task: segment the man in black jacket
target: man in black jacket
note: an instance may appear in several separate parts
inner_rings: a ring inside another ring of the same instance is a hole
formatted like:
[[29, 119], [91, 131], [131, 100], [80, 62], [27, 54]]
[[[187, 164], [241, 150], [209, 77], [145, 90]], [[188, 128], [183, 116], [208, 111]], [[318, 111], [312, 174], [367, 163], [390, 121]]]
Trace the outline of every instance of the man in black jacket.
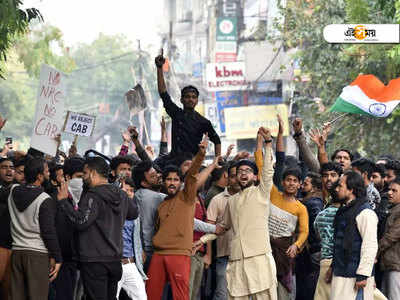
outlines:
[[58, 195], [61, 207], [66, 213], [78, 231], [78, 251], [81, 274], [86, 295], [89, 300], [107, 300], [116, 298], [117, 284], [121, 278], [122, 272], [121, 262], [122, 254], [122, 229], [126, 219], [131, 220], [137, 218], [138, 214], [137, 206], [133, 201], [129, 201], [125, 192], [107, 182], [110, 170], [106, 162], [100, 157], [87, 158], [84, 167], [84, 182], [90, 189], [83, 195], [79, 203], [79, 208], [74, 208], [68, 200], [68, 189], [66, 183], [62, 183]]

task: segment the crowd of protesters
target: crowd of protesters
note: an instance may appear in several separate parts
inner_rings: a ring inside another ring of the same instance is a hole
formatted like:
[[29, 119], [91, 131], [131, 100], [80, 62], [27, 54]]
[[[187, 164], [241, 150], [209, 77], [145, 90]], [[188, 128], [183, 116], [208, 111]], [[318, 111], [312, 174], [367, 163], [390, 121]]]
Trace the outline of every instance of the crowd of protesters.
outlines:
[[[173, 102], [167, 92], [162, 69], [165, 59], [161, 55], [156, 58], [158, 89], [166, 111], [172, 120], [172, 145], [169, 153], [165, 123], [161, 122], [162, 136], [159, 155], [155, 157], [142, 146], [136, 128], [129, 126], [122, 135], [122, 145], [119, 155], [112, 158], [89, 151], [81, 157], [73, 145], [67, 157], [60, 152], [54, 158], [32, 148], [25, 153], [11, 150], [11, 144], [6, 144], [0, 155], [0, 299], [25, 300], [180, 299], [264, 299], [295, 300], [400, 299], [400, 162], [388, 154], [373, 161], [344, 148], [336, 150], [329, 159], [325, 148], [330, 127], [329, 122], [320, 130], [311, 131], [310, 140], [317, 145], [318, 153], [312, 152], [299, 118], [293, 120], [293, 137], [298, 146], [299, 158], [284, 155], [283, 122], [277, 115], [278, 135], [272, 138], [270, 129], [262, 127], [255, 134], [255, 153], [239, 152], [234, 158], [230, 157], [232, 147], [221, 157], [221, 141], [210, 122], [194, 110], [200, 93], [194, 86], [187, 86], [181, 90], [182, 109]], [[211, 164], [203, 166], [209, 140], [214, 144], [215, 157]], [[0, 115], [0, 130], [7, 125]], [[132, 143], [135, 150], [130, 153]]]

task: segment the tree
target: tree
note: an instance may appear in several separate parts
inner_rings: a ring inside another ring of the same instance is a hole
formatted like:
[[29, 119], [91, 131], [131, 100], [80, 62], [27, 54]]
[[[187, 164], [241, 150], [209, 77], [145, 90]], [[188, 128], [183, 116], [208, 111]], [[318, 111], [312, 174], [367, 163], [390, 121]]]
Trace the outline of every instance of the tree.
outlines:
[[[38, 25], [32, 27], [29, 32], [16, 38], [12, 47], [8, 49], [8, 58], [5, 64], [6, 70], [4, 74], [8, 79], [0, 81], [0, 111], [3, 117], [7, 117], [8, 121], [2, 132], [4, 136], [11, 136], [16, 140], [20, 142], [24, 148], [27, 148], [32, 131], [33, 121], [36, 104], [37, 85], [41, 64], [45, 63], [53, 66], [64, 72], [68, 72], [72, 70], [75, 65], [72, 59], [64, 48], [60, 30], [51, 26], [46, 26]], [[61, 55], [57, 54], [51, 49], [58, 45]]]
[[[297, 78], [296, 89], [300, 95], [295, 99], [307, 127], [320, 125], [325, 121], [333, 119], [334, 115], [326, 111], [331, 106], [343, 88], [355, 79], [359, 73], [373, 74], [386, 84], [390, 79], [397, 78], [400, 71], [400, 46], [369, 44], [328, 44], [323, 37], [323, 29], [327, 24], [388, 23], [395, 23], [399, 22], [400, 0], [387, 1], [379, 0], [288, 0], [286, 7], [280, 9], [286, 18], [283, 25], [276, 24], [279, 30], [280, 34], [276, 39], [283, 41], [286, 49], [297, 48], [295, 59], [299, 62], [302, 74]], [[328, 144], [331, 151], [340, 146], [345, 146], [371, 156], [389, 152], [395, 153], [400, 150], [400, 137], [392, 133], [400, 129], [400, 114], [398, 109], [388, 118], [384, 119], [353, 115], [347, 116], [336, 125], [333, 137]], [[322, 111], [318, 110], [321, 103], [326, 109]]]
[[[78, 67], [69, 75], [68, 88], [69, 108], [73, 111], [77, 111], [97, 115], [95, 135], [90, 139], [80, 139], [81, 148], [92, 148], [95, 142], [105, 134], [110, 135], [112, 148], [121, 144], [121, 130], [128, 125], [130, 120], [129, 111], [124, 99], [124, 94], [138, 83], [145, 83], [149, 98], [150, 106], [154, 106], [152, 99], [159, 100], [156, 90], [155, 72], [153, 68], [153, 59], [144, 51], [136, 51], [131, 43], [122, 35], [111, 36], [100, 34], [97, 39], [90, 44], [82, 44], [72, 51], [72, 57]], [[140, 69], [144, 79], [140, 79]], [[106, 110], [99, 110], [100, 106]]]
[[11, 0], [7, 1], [0, 1], [0, 77], [4, 79], [3, 73], [4, 71], [4, 63], [7, 59], [7, 52], [17, 37], [24, 34], [28, 29], [29, 23], [33, 20], [37, 20], [42, 21], [43, 19], [39, 11], [35, 8], [31, 8], [24, 10], [20, 8], [22, 1], [18, 0]]

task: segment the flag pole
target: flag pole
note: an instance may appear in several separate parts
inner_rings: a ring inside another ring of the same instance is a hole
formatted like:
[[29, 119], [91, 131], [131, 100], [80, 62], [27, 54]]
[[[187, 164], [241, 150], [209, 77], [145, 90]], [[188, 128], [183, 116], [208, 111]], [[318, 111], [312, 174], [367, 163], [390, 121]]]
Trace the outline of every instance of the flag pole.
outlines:
[[343, 113], [345, 114], [340, 115], [332, 120], [328, 122], [328, 123], [332, 125], [334, 123], [339, 120], [348, 115], [348, 113]]

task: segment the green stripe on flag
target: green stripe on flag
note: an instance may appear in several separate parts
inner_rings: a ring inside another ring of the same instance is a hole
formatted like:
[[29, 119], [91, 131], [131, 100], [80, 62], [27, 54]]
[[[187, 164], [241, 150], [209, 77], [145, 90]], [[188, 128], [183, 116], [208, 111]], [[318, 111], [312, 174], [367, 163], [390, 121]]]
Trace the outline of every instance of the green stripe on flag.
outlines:
[[371, 115], [358, 107], [346, 101], [339, 97], [338, 97], [336, 101], [329, 111], [332, 112], [336, 111], [337, 112], [351, 113], [354, 114]]

